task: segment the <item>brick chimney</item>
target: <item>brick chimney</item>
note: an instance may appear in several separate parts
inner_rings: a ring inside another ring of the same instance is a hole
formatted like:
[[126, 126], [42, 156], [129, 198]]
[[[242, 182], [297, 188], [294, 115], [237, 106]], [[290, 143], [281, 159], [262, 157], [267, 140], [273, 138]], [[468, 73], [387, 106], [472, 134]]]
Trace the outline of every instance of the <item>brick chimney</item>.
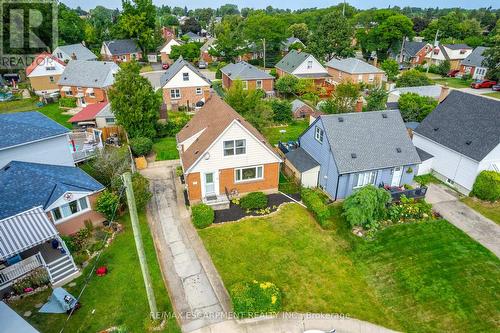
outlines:
[[363, 101], [362, 97], [359, 97], [356, 102], [355, 106], [355, 110], [353, 111], [358, 112], [362, 112], [363, 106]]
[[440, 103], [448, 96], [449, 92], [449, 88], [447, 84], [446, 84], [442, 86], [441, 85], [441, 90], [440, 94], [438, 98], [438, 103]]

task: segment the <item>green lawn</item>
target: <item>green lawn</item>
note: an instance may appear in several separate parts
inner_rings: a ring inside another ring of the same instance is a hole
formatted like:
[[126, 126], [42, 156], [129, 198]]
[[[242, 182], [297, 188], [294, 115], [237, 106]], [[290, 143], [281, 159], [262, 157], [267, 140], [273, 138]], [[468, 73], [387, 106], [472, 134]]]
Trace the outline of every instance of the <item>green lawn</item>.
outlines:
[[72, 117], [69, 115], [63, 114], [64, 110], [59, 108], [58, 103], [50, 104], [40, 107], [36, 106], [37, 98], [31, 98], [29, 99], [24, 99], [4, 102], [0, 102], [0, 114], [5, 113], [9, 113], [31, 111], [37, 111], [42, 113], [53, 120], [66, 127], [70, 129], [73, 128], [71, 124], [66, 121]]
[[33, 98], [25, 99], [14, 100], [10, 101], [0, 102], [0, 114], [3, 113], [9, 113], [26, 111], [30, 111], [38, 109], [39, 108], [35, 105], [38, 99], [35, 97], [31, 97]]
[[442, 85], [446, 84], [450, 87], [455, 88], [466, 88], [470, 87], [472, 80], [465, 80], [465, 81], [460, 78], [439, 78], [437, 79], [433, 79], [434, 82]]
[[156, 154], [156, 161], [170, 160], [174, 160], [179, 159], [179, 155], [176, 144], [176, 139], [173, 137], [164, 137], [166, 138], [156, 139], [153, 145], [153, 150]]
[[[238, 281], [255, 279], [274, 282], [284, 293], [284, 311], [346, 313], [350, 316], [402, 331], [423, 332], [465, 331], [474, 332], [495, 332], [499, 320], [500, 262], [494, 255], [447, 222], [442, 221], [394, 226], [381, 231], [373, 242], [358, 238], [350, 233], [343, 218], [337, 215], [334, 220], [335, 228], [331, 231], [322, 230], [307, 211], [298, 205], [286, 205], [280, 213], [269, 217], [249, 219], [242, 222], [207, 228], [199, 232], [227, 288]], [[341, 209], [332, 209], [338, 214]]]
[[53, 120], [66, 127], [70, 129], [72, 128], [72, 124], [67, 121], [73, 116], [67, 114], [63, 114], [64, 110], [59, 108], [58, 104], [53, 103], [55, 104], [49, 104], [37, 109], [37, 110]]
[[483, 94], [483, 95], [495, 98], [500, 99], [500, 91], [495, 91], [493, 92], [487, 93]]
[[461, 201], [481, 214], [486, 217], [490, 219], [500, 225], [500, 202], [496, 202], [492, 203], [480, 200], [476, 198], [468, 197], [464, 197]]
[[[296, 120], [289, 124], [288, 126], [272, 127], [265, 128], [262, 133], [272, 145], [276, 144], [280, 141], [285, 142], [290, 141], [294, 141], [298, 139], [299, 135], [303, 133], [305, 129], [309, 126], [308, 120]], [[280, 130], [285, 130], [285, 133], [280, 133]]]
[[[133, 234], [128, 215], [123, 218], [124, 230], [102, 254], [99, 265], [107, 265], [109, 272], [104, 278], [93, 275], [81, 298], [82, 307], [74, 313], [67, 325], [65, 332], [97, 332], [113, 326], [126, 326], [128, 332], [145, 332], [149, 321], [149, 308], [135, 246]], [[144, 213], [139, 214], [143, 241], [159, 311], [172, 311], [170, 300], [165, 287], [157, 260], [152, 238]], [[51, 292], [47, 291], [16, 302], [13, 307], [21, 314], [25, 311], [32, 311], [33, 315], [27, 320], [43, 333], [58, 333], [67, 317], [65, 314], [41, 314], [34, 308], [34, 304], [45, 301]], [[64, 286], [68, 291], [77, 296], [90, 269], [90, 265], [84, 271], [82, 276], [74, 281], [78, 284], [74, 287]], [[157, 332], [180, 332], [175, 319], [170, 319], [165, 329]]]
[[140, 68], [140, 72], [142, 73], [146, 72], [150, 72], [153, 71], [153, 67], [152, 66], [148, 64], [149, 65], [146, 65]]

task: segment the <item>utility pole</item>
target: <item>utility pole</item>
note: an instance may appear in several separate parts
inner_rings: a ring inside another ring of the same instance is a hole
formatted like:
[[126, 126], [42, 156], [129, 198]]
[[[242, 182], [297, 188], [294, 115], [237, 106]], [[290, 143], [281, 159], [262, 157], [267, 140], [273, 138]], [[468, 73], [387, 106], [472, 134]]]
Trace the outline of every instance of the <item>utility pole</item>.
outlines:
[[343, 8], [342, 13], [343, 17], [345, 17], [345, 11], [346, 1], [344, 0], [343, 4]]
[[399, 60], [400, 65], [403, 61], [402, 62], [403, 58], [403, 53], [405, 40], [405, 36], [403, 36], [402, 41], [400, 53]]
[[429, 73], [429, 69], [431, 64], [434, 52], [434, 48], [436, 47], [438, 43], [437, 38], [438, 40], [439, 28], [436, 32], [434, 43], [431, 54], [430, 58], [430, 62], [427, 66], [426, 74], [427, 73]]
[[266, 45], [265, 38], [263, 38], [263, 59], [264, 71], [266, 67]]
[[132, 185], [131, 172], [127, 172], [122, 175], [122, 178], [126, 191], [129, 212], [135, 241], [137, 251], [144, 282], [150, 310], [154, 319], [156, 319], [158, 311], [149, 270], [147, 263], [140, 230], [135, 198]]

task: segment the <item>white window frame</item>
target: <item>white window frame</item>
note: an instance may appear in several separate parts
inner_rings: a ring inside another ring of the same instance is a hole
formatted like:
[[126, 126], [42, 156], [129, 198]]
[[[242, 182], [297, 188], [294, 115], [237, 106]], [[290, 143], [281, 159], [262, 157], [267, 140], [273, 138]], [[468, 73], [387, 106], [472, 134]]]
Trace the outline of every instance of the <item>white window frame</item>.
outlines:
[[113, 117], [106, 117], [105, 120], [106, 124], [114, 124], [116, 123], [116, 119]]
[[363, 187], [367, 185], [375, 185], [377, 176], [377, 171], [371, 171], [367, 172], [357, 173], [357, 183], [353, 188], [357, 189]]
[[[239, 183], [250, 182], [256, 181], [264, 179], [264, 166], [262, 165], [257, 165], [259, 166], [254, 166], [238, 168], [235, 169], [234, 177], [235, 183]], [[247, 170], [248, 169], [255, 169], [255, 178], [247, 179], [242, 179], [243, 174], [243, 170]], [[260, 171], [260, 177], [259, 174], [259, 169]]]
[[[227, 140], [223, 141], [223, 156], [225, 157], [239, 155], [245, 155], [246, 153], [246, 139], [238, 139], [236, 140]], [[231, 143], [231, 147], [227, 146], [226, 147], [226, 143]]]
[[[50, 214], [54, 223], [55, 224], [59, 224], [78, 216], [87, 212], [91, 210], [90, 202], [88, 196], [87, 196], [80, 198], [64, 204], [64, 205], [56, 207], [51, 210], [50, 209]], [[69, 215], [64, 216], [62, 208], [63, 206], [68, 205], [73, 202], [77, 202], [77, 210], [76, 212]], [[59, 210], [61, 217], [60, 219], [56, 219], [53, 210]], [[82, 209], [80, 200], [85, 200], [87, 208]]]
[[307, 63], [307, 69], [312, 69], [313, 65], [313, 61], [312, 60], [308, 60]]
[[181, 99], [181, 94], [180, 89], [176, 88], [172, 89], [170, 89], [170, 95], [171, 99], [175, 100], [180, 99]]
[[183, 80], [184, 81], [189, 81], [189, 72], [184, 72], [183, 74], [182, 72]]
[[202, 95], [203, 92], [201, 87], [197, 87], [196, 90], [196, 95]]
[[261, 80], [256, 80], [256, 89], [262, 89], [263, 87], [263, 81]]
[[323, 143], [324, 135], [324, 131], [318, 126], [316, 126], [315, 129], [314, 137], [318, 142]]
[[248, 90], [248, 81], [242, 81], [243, 90]]

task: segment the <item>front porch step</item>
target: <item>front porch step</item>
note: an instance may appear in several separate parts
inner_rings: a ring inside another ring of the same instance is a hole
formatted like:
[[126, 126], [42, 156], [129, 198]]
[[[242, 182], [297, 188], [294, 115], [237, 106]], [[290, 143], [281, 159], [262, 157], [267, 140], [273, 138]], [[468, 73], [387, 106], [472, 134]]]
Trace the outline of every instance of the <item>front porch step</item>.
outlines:
[[69, 255], [67, 255], [59, 259], [48, 264], [47, 263], [47, 268], [52, 278], [51, 284], [53, 285], [57, 284], [68, 277], [78, 272], [78, 268], [74, 264]]

